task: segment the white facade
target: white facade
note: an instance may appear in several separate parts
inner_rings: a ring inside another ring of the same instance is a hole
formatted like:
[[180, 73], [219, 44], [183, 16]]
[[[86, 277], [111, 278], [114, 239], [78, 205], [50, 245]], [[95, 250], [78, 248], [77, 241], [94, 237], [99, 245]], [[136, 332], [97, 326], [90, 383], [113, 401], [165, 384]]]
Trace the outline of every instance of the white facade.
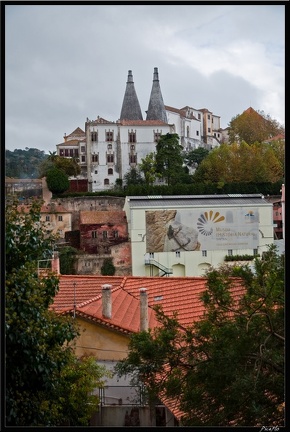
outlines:
[[90, 191], [94, 192], [100, 190], [111, 189], [115, 184], [117, 179], [122, 179], [127, 172], [132, 168], [137, 166], [145, 156], [152, 152], [156, 152], [156, 137], [168, 133], [173, 133], [173, 129], [171, 125], [158, 121], [150, 120], [146, 121], [140, 120], [131, 120], [115, 122], [110, 122], [99, 118], [95, 121], [86, 121], [86, 154], [87, 176], [90, 187]]
[[[127, 216], [129, 233], [131, 242], [132, 276], [203, 276], [206, 269], [212, 266], [216, 267], [224, 262], [226, 255], [260, 255], [267, 250], [267, 245], [274, 243], [273, 229], [272, 205], [259, 195], [213, 195], [215, 196], [157, 197], [127, 197], [124, 206]], [[169, 235], [170, 229], [173, 234]]]

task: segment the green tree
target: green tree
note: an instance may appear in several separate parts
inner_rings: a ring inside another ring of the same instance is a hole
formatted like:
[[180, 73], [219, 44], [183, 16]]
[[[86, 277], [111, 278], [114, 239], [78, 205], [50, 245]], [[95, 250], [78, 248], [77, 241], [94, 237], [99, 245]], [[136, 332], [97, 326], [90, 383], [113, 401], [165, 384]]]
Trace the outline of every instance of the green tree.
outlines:
[[282, 179], [284, 175], [284, 167], [279, 158], [278, 154], [270, 144], [256, 142], [250, 145], [243, 141], [240, 144], [234, 143], [230, 145], [221, 143], [220, 147], [213, 149], [205, 159], [201, 162], [193, 176], [194, 181], [207, 183], [208, 182], [234, 183], [245, 182], [261, 183], [266, 182], [270, 182], [274, 183]]
[[[120, 374], [132, 374], [134, 381], [146, 383], [150, 395], [167, 397], [179, 402], [179, 407], [184, 414], [182, 421], [185, 426], [261, 426], [265, 425], [284, 426], [284, 394], [285, 390], [284, 369], [285, 346], [284, 331], [284, 255], [278, 256], [276, 247], [271, 245], [261, 260], [256, 259], [254, 272], [248, 266], [234, 267], [225, 265], [217, 269], [211, 269], [207, 274], [207, 288], [202, 297], [205, 309], [204, 318], [185, 329], [179, 325], [177, 313], [170, 317], [166, 316], [160, 307], [156, 309], [160, 327], [133, 335], [130, 340], [128, 357], [117, 364], [116, 370]], [[245, 289], [244, 293], [238, 301], [235, 295], [237, 278], [241, 281]]]
[[127, 186], [139, 184], [144, 184], [144, 180], [140, 172], [139, 168], [131, 168], [124, 176], [124, 182], [125, 186]]
[[243, 140], [250, 145], [256, 142], [262, 142], [266, 140], [279, 134], [284, 133], [284, 128], [275, 120], [270, 117], [265, 115], [263, 111], [256, 111], [252, 108], [249, 108], [243, 112], [243, 113], [232, 118], [229, 124], [229, 128], [228, 130], [230, 143]]
[[204, 158], [205, 159], [208, 156], [209, 152], [209, 150], [208, 150], [201, 147], [198, 148], [193, 150], [187, 151], [189, 152], [184, 153], [184, 161], [187, 166], [193, 167], [200, 164]]
[[39, 178], [39, 167], [47, 157], [45, 154], [45, 152], [38, 149], [30, 148], [25, 148], [25, 150], [20, 149], [16, 149], [13, 151], [5, 150], [5, 174], [7, 177], [20, 178], [24, 179], [28, 178], [32, 178], [36, 179]]
[[75, 274], [75, 270], [74, 266], [76, 255], [76, 254], [80, 252], [76, 249], [70, 246], [64, 246], [66, 247], [61, 247], [59, 251], [60, 267], [60, 273], [64, 275], [67, 274]]
[[47, 173], [46, 181], [47, 183], [48, 189], [54, 194], [59, 194], [64, 192], [68, 190], [69, 186], [69, 182], [67, 174], [65, 174], [63, 170], [56, 168], [51, 168]]
[[112, 258], [105, 258], [103, 264], [101, 268], [101, 274], [104, 276], [112, 276], [114, 275], [116, 270], [114, 265], [113, 264]]
[[[38, 261], [51, 258], [56, 239], [51, 235], [47, 235], [40, 213], [41, 203], [34, 201], [31, 206], [28, 213], [18, 209], [16, 202], [6, 206], [5, 234], [6, 238], [5, 319], [5, 340], [6, 344], [5, 375], [6, 426], [58, 426], [67, 418], [67, 413], [72, 411], [71, 398], [77, 398], [79, 393], [79, 405], [74, 405], [74, 420], [77, 426], [84, 423], [83, 404], [90, 402], [90, 396], [86, 391], [102, 385], [99, 370], [91, 376], [91, 388], [88, 387], [86, 370], [90, 367], [89, 362], [82, 363], [73, 356], [73, 341], [79, 333], [73, 317], [57, 315], [50, 307], [58, 288], [59, 280], [55, 273], [49, 272], [46, 277], [38, 275]], [[75, 378], [68, 383], [67, 375], [72, 368], [75, 372]], [[83, 381], [81, 379], [81, 370], [84, 370]]]
[[145, 180], [147, 186], [152, 185], [153, 185], [157, 178], [156, 167], [155, 154], [152, 152], [141, 159], [141, 163], [139, 164], [139, 168], [141, 172], [143, 172]]
[[156, 170], [158, 174], [165, 179], [168, 185], [173, 185], [179, 182], [179, 178], [184, 175], [182, 150], [183, 149], [179, 142], [179, 138], [177, 134], [171, 134], [167, 133], [166, 135], [161, 135], [156, 146]]
[[39, 173], [40, 177], [46, 177], [51, 169], [56, 168], [63, 171], [67, 176], [76, 176], [80, 174], [81, 170], [78, 161], [78, 159], [74, 158], [68, 158], [59, 156], [54, 152], [50, 152], [49, 156], [40, 164], [39, 169]]

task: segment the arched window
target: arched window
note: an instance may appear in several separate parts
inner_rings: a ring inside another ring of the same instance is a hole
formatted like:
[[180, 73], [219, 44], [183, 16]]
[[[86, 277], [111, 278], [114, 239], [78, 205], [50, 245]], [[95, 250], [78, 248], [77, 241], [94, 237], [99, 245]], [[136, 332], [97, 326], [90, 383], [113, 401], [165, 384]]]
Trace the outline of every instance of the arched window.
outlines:
[[109, 179], [104, 179], [104, 185], [109, 185]]
[[108, 171], [108, 175], [113, 175], [113, 168], [109, 168]]

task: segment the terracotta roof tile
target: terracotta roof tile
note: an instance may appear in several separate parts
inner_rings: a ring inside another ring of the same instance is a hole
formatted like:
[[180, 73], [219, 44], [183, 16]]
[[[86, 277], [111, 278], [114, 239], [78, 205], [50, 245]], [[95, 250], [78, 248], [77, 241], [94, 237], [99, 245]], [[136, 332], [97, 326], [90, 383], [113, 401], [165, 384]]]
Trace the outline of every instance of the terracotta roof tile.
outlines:
[[108, 210], [110, 211], [80, 211], [80, 223], [81, 225], [88, 224], [101, 224], [108, 223], [121, 224], [125, 222], [126, 222], [126, 212], [121, 210], [122, 211], [114, 211]]
[[65, 142], [58, 144], [56, 145], [59, 146], [67, 146], [65, 147], [73, 146], [77, 146], [80, 140], [75, 139], [73, 140], [69, 140]]
[[[100, 315], [100, 302], [102, 287], [105, 283], [111, 285], [113, 294], [118, 287], [128, 294], [128, 296], [123, 294], [124, 298], [120, 304], [121, 293], [112, 306], [112, 318], [110, 321], [117, 325], [121, 325], [124, 329], [131, 329], [136, 328], [132, 314], [130, 311], [132, 298], [137, 299], [139, 305], [140, 293], [140, 288], [146, 288], [148, 296], [148, 305], [151, 309], [154, 305], [161, 304], [163, 310], [168, 316], [172, 316], [173, 312], [177, 311], [179, 321], [182, 326], [190, 326], [196, 321], [202, 318], [204, 311], [204, 307], [200, 297], [202, 293], [206, 290], [207, 279], [203, 277], [166, 277], [162, 278], [158, 277], [118, 276], [78, 275], [60, 275], [59, 284], [59, 291], [56, 295], [52, 308], [60, 312], [69, 311], [73, 310], [74, 300], [78, 309], [84, 313], [93, 317]], [[236, 280], [233, 290], [233, 298], [237, 299], [243, 294], [244, 290], [239, 280]]]
[[167, 125], [169, 124], [159, 120], [120, 120], [119, 123], [120, 124], [124, 126], [135, 126], [133, 125], [140, 126], [169, 126]]

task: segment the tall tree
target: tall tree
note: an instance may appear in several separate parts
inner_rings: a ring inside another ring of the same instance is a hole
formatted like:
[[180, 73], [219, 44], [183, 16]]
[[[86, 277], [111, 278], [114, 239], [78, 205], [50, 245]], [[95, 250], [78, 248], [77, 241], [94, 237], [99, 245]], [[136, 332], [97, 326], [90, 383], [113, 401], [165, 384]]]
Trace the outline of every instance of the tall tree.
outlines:
[[[87, 424], [93, 410], [96, 411], [98, 402], [97, 398], [91, 398], [89, 394], [96, 387], [103, 385], [101, 380], [102, 370], [92, 367], [90, 359], [78, 360], [73, 353], [72, 342], [78, 334], [78, 329], [73, 318], [60, 316], [49, 308], [58, 289], [58, 276], [51, 272], [45, 277], [38, 275], [38, 261], [51, 258], [55, 242], [55, 237], [46, 234], [45, 226], [41, 221], [41, 202], [33, 202], [28, 213], [19, 210], [16, 203], [8, 204], [6, 208], [6, 233], [5, 328], [6, 353], [5, 370], [6, 426], [57, 426], [69, 421], [73, 414], [75, 425]], [[87, 373], [89, 369], [91, 377], [88, 385]], [[88, 409], [84, 410], [87, 403], [94, 403]]]
[[157, 178], [156, 167], [155, 154], [152, 152], [141, 159], [141, 163], [139, 164], [139, 168], [141, 172], [143, 172], [145, 180], [147, 186], [152, 185], [153, 185], [155, 181]]
[[168, 185], [173, 185], [179, 182], [180, 176], [184, 175], [182, 150], [183, 149], [179, 142], [179, 138], [177, 134], [171, 134], [167, 133], [166, 135], [161, 135], [156, 146], [156, 170], [166, 181]]
[[206, 158], [201, 163], [194, 174], [194, 180], [201, 182], [221, 182], [225, 183], [236, 182], [258, 182], [256, 183], [270, 182], [274, 183], [282, 179], [284, 175], [284, 167], [277, 153], [272, 146], [266, 143], [260, 143], [256, 142], [250, 145], [243, 141], [239, 144], [235, 143], [231, 145], [225, 144], [221, 144], [219, 148], [212, 150]]
[[276, 120], [272, 119], [269, 115], [265, 116], [264, 112], [259, 112], [250, 107], [241, 114], [236, 116], [232, 118], [229, 124], [229, 139], [230, 143], [243, 140], [250, 145], [256, 142], [262, 142], [270, 138], [285, 132], [284, 129]]
[[57, 194], [62, 193], [68, 190], [69, 186], [69, 182], [68, 177], [63, 170], [54, 167], [49, 170], [48, 170], [46, 179], [48, 188], [52, 193]]
[[[284, 256], [278, 255], [276, 248], [272, 244], [261, 260], [256, 259], [254, 272], [247, 265], [240, 267], [223, 266], [218, 269], [211, 269], [207, 274], [207, 289], [202, 295], [205, 311], [204, 318], [187, 328], [182, 328], [178, 321], [178, 313], [170, 317], [166, 316], [161, 308], [156, 308], [161, 327], [145, 332], [141, 332], [131, 337], [128, 357], [119, 362], [116, 369], [119, 374], [132, 374], [134, 380], [145, 383], [151, 396], [173, 399], [183, 413], [182, 424], [188, 426], [261, 426], [265, 425], [284, 426], [284, 392], [285, 388], [284, 373], [285, 342], [284, 335]], [[245, 289], [239, 300], [234, 296], [237, 277]]]

